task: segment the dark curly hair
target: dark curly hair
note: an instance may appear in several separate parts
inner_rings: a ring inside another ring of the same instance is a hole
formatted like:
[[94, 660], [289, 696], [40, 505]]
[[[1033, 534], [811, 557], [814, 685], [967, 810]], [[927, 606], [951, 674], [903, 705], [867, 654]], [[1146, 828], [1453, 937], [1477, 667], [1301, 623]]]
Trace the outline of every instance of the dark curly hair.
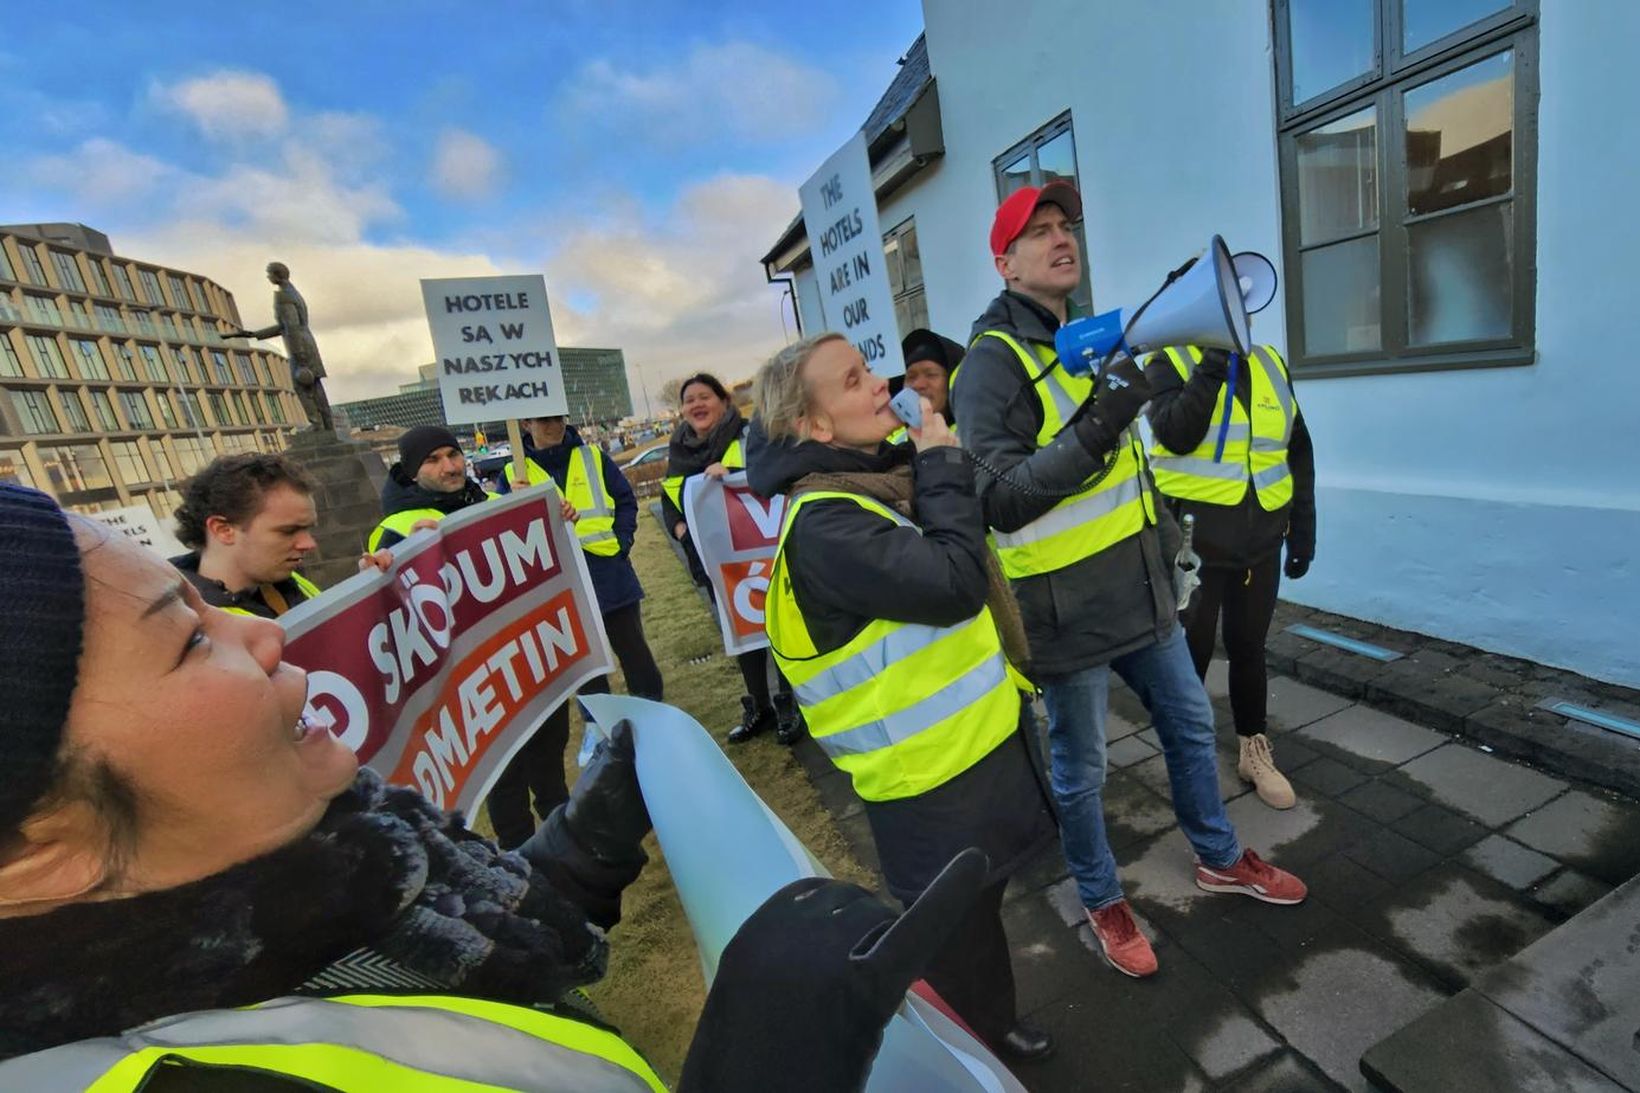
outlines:
[[284, 483], [307, 495], [316, 491], [316, 483], [301, 465], [280, 454], [240, 453], [218, 456], [183, 486], [183, 502], [174, 514], [179, 539], [190, 548], [201, 549], [207, 540], [206, 523], [211, 516], [219, 516], [236, 526], [244, 526], [260, 511], [265, 491]]

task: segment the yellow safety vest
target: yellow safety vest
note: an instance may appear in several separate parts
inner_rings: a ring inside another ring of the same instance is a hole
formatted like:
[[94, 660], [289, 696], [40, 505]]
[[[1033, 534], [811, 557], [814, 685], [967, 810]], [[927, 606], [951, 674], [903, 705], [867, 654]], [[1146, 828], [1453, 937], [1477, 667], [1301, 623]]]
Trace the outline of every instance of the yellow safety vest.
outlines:
[[[415, 523], [428, 518], [437, 523], [450, 514], [431, 507], [405, 510], [385, 516], [371, 533], [367, 541], [367, 550], [372, 552], [376, 551], [385, 532], [394, 531], [403, 538], [408, 538]], [[493, 500], [501, 495], [486, 490], [486, 500]]]
[[[1063, 500], [1035, 520], [1013, 532], [992, 531], [992, 543], [1005, 574], [1013, 580], [1062, 569], [1113, 546], [1157, 522], [1155, 500], [1145, 473], [1145, 454], [1137, 430], [1130, 426], [1117, 452], [1113, 468], [1101, 482]], [[986, 331], [979, 336], [999, 338], [1014, 351], [1031, 381], [1046, 376], [1028, 387], [1039, 403], [1043, 422], [1035, 440], [1039, 448], [1052, 442], [1094, 389], [1094, 377], [1072, 375], [1063, 367], [1053, 367], [1058, 359], [1052, 346], [1037, 344], [1035, 356], [1013, 337], [1000, 331]]]
[[[292, 572], [291, 578], [302, 593], [305, 601], [313, 599], [320, 595], [320, 589], [305, 578], [300, 573]], [[235, 606], [229, 606], [221, 609], [234, 614], [253, 617], [263, 617], [247, 609]]]
[[[614, 531], [615, 511], [605, 487], [602, 464], [603, 453], [594, 446], [583, 444], [573, 450], [562, 494], [577, 511], [576, 533], [584, 552], [610, 558], [619, 554], [620, 546]], [[551, 476], [533, 460], [525, 459], [525, 469], [528, 483], [533, 486], [552, 481]], [[515, 482], [514, 462], [509, 461], [502, 472], [507, 482]]]
[[452, 995], [358, 995], [327, 998], [285, 997], [243, 1009], [201, 1011], [160, 1020], [118, 1036], [75, 1042], [0, 1063], [0, 1088], [51, 1092], [72, 1090], [93, 1093], [135, 1093], [163, 1066], [221, 1068], [229, 1085], [234, 1072], [259, 1071], [350, 1093], [444, 1093], [534, 1089], [547, 1093], [665, 1093], [665, 1086], [644, 1060], [614, 1033], [574, 1020], [520, 1006]]
[[[1235, 397], [1228, 382], [1223, 384], [1205, 437], [1192, 453], [1175, 453], [1158, 442], [1151, 447], [1150, 459], [1158, 489], [1167, 496], [1224, 506], [1239, 504], [1251, 484], [1263, 509], [1274, 512], [1292, 502], [1293, 484], [1287, 454], [1296, 416], [1296, 407], [1285, 363], [1273, 346], [1255, 346], [1248, 362], [1252, 413]], [[1202, 360], [1202, 351], [1195, 346], [1168, 347], [1163, 351], [1183, 379], [1188, 380], [1193, 367]], [[1222, 457], [1214, 459], [1221, 429], [1226, 433]]]
[[[907, 426], [902, 426], [889, 435], [887, 439], [888, 443], [896, 445], [908, 443], [910, 440]], [[957, 429], [953, 426], [949, 428], [954, 438], [958, 436]]]
[[[663, 491], [680, 513], [683, 511], [682, 491], [687, 476], [667, 476], [662, 483]], [[719, 462], [731, 471], [744, 468], [745, 464], [741, 440], [738, 438], [732, 442]]]
[[940, 786], [977, 763], [1017, 730], [1022, 679], [1009, 666], [988, 607], [959, 625], [940, 627], [876, 619], [841, 647], [819, 653], [796, 601], [783, 550], [799, 511], [823, 499], [848, 501], [904, 527], [916, 527], [880, 502], [845, 492], [814, 491], [789, 503], [765, 602], [765, 625], [777, 663], [799, 702], [812, 737], [837, 767], [850, 775], [857, 795], [870, 802], [912, 797]]

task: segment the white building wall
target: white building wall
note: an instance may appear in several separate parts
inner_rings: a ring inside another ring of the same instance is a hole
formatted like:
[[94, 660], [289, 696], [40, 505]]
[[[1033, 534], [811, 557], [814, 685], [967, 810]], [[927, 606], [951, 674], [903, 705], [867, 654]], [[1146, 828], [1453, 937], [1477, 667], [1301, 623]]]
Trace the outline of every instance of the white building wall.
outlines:
[[[1640, 491], [1629, 454], [1640, 409], [1640, 308], [1633, 301], [1640, 233], [1634, 196], [1640, 153], [1628, 105], [1640, 100], [1640, 71], [1627, 44], [1640, 39], [1640, 5], [1621, 0], [1544, 5], [1540, 34], [1536, 344], [1540, 360], [1532, 367], [1300, 381], [1298, 394], [1317, 446], [1319, 553], [1309, 577], [1282, 590], [1297, 602], [1640, 686]], [[1236, 249], [1259, 249], [1281, 265], [1270, 10], [1267, 0], [1139, 0], [1095, 5], [1082, 0], [924, 0], [928, 50], [940, 97], [946, 154], [882, 209], [884, 227], [916, 214], [932, 326], [959, 340], [999, 287], [985, 243], [995, 201], [992, 160], [1068, 108], [1073, 116], [1096, 306], [1132, 306], [1216, 231]], [[1280, 299], [1255, 320], [1255, 334], [1285, 347], [1286, 331]]]

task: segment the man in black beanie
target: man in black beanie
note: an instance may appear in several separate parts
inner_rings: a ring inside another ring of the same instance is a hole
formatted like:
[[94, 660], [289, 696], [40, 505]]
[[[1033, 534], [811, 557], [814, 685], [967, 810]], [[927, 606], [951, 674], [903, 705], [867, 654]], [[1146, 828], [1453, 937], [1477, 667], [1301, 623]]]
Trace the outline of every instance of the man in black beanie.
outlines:
[[487, 500], [490, 495], [467, 475], [467, 463], [456, 436], [444, 426], [424, 425], [409, 429], [398, 441], [399, 461], [390, 468], [382, 493], [383, 519], [369, 537], [367, 549], [372, 552], [392, 547], [419, 527], [428, 526], [465, 507]]

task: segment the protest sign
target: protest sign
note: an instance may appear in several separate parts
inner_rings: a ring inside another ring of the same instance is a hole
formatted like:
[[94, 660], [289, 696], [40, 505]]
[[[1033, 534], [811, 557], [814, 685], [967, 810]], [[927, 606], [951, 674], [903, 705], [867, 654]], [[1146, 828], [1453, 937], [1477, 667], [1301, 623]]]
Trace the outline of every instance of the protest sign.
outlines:
[[93, 519], [109, 527], [123, 536], [167, 559], [186, 553], [186, 549], [173, 533], [168, 525], [160, 520], [147, 504], [105, 510], [88, 514]]
[[418, 788], [437, 806], [470, 810], [480, 802], [508, 761], [544, 718], [586, 681], [613, 670], [607, 639], [574, 530], [561, 518], [557, 489], [545, 484], [462, 510], [395, 546], [391, 571], [362, 573], [280, 618], [287, 631], [284, 658], [308, 671], [307, 718], [325, 726], [389, 781]]
[[568, 414], [568, 405], [543, 277], [539, 274], [477, 278], [425, 279], [420, 282], [434, 346], [436, 368], [446, 421], [449, 425]]
[[800, 197], [825, 327], [844, 335], [861, 353], [873, 374], [894, 377], [905, 372], [864, 133], [857, 133], [800, 188]]
[[784, 496], [766, 500], [753, 493], [747, 485], [745, 472], [737, 472], [717, 481], [698, 474], [685, 481], [684, 510], [691, 537], [713, 587], [726, 653], [736, 654], [768, 646], [764, 625], [764, 601], [785, 510]]

